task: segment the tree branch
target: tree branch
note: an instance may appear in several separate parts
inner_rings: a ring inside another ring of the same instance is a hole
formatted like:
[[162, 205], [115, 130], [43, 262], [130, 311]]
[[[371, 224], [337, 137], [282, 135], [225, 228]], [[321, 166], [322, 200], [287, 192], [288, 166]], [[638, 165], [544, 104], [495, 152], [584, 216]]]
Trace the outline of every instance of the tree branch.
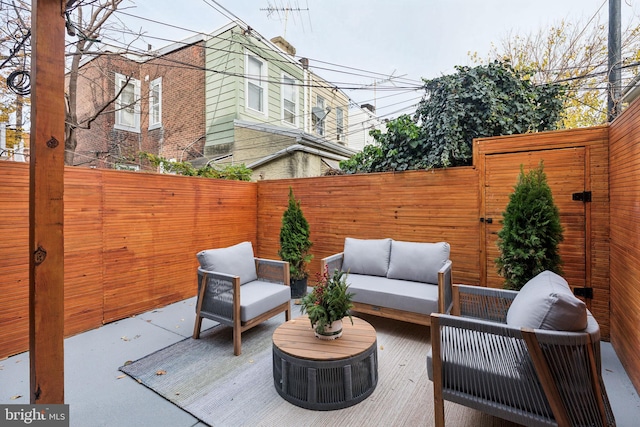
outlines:
[[[68, 125], [77, 128], [86, 129], [90, 129], [91, 123], [96, 120], [98, 116], [106, 110], [108, 106], [115, 102], [122, 93], [132, 78], [131, 76], [128, 76], [125, 81], [116, 94], [99, 109], [92, 115], [87, 119], [82, 121], [82, 127], [79, 122], [75, 124], [68, 123]], [[119, 109], [123, 109], [135, 104], [137, 101], [136, 99], [133, 103], [123, 106], [118, 109], [114, 109], [114, 111], [118, 111]]]

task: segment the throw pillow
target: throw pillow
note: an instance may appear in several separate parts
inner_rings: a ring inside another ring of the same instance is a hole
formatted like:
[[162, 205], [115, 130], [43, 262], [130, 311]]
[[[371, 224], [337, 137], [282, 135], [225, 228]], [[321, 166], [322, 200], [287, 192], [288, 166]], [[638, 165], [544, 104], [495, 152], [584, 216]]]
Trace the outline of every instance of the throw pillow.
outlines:
[[224, 248], [204, 250], [197, 253], [197, 257], [202, 269], [236, 276], [240, 276], [241, 285], [252, 281], [257, 280], [257, 275], [253, 250], [251, 242], [243, 242], [236, 245]]
[[381, 239], [358, 239], [346, 237], [344, 247], [344, 255], [342, 269], [353, 274], [362, 274], [378, 276], [386, 276], [389, 263], [389, 259], [391, 248], [391, 238]]
[[449, 244], [445, 242], [431, 243], [423, 243], [400, 241], [391, 241], [391, 252], [388, 272], [387, 277], [391, 279], [397, 279], [436, 284], [438, 283], [438, 272], [449, 258], [450, 250]]
[[544, 271], [533, 278], [523, 286], [509, 308], [507, 315], [507, 325], [518, 327], [527, 327], [538, 329], [565, 331], [580, 331], [585, 329], [587, 325], [587, 312], [585, 303], [574, 296], [566, 281], [560, 276], [550, 271]]

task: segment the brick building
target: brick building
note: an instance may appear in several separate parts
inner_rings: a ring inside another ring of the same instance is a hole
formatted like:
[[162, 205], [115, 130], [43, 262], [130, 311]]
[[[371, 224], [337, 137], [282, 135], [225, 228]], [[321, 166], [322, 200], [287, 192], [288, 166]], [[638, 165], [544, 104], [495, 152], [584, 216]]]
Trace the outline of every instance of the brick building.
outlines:
[[[98, 56], [84, 63], [79, 70], [78, 89], [78, 118], [81, 125], [77, 133], [78, 142], [73, 163], [77, 166], [108, 168], [139, 169], [143, 163], [139, 158], [139, 152], [146, 152], [169, 159], [185, 161], [202, 156], [205, 137], [205, 75], [204, 71], [205, 59], [204, 38], [199, 35], [142, 56], [113, 53]], [[118, 98], [84, 128], [89, 120], [105, 105], [114, 99]]]

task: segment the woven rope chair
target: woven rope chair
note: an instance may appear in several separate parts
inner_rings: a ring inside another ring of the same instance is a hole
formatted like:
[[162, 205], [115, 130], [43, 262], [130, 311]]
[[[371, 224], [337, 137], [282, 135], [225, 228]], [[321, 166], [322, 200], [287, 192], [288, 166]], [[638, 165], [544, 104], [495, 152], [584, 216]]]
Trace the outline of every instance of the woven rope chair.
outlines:
[[197, 255], [201, 263], [212, 265], [211, 269], [197, 268], [198, 291], [193, 339], [199, 338], [203, 318], [207, 318], [233, 328], [234, 355], [241, 355], [241, 333], [282, 312], [285, 312], [285, 321], [290, 320], [290, 312], [289, 263], [281, 261], [253, 257], [253, 249], [248, 241], [232, 247], [203, 251]]
[[467, 406], [501, 418], [529, 426], [615, 426], [615, 421], [606, 393], [601, 375], [599, 325], [588, 312], [587, 328], [580, 332], [566, 332], [512, 327], [506, 324], [507, 310], [518, 292], [470, 286], [454, 285], [454, 302], [451, 314], [432, 314], [431, 335], [432, 349], [427, 358], [428, 374], [434, 385], [435, 416], [436, 426], [444, 426], [444, 400]]

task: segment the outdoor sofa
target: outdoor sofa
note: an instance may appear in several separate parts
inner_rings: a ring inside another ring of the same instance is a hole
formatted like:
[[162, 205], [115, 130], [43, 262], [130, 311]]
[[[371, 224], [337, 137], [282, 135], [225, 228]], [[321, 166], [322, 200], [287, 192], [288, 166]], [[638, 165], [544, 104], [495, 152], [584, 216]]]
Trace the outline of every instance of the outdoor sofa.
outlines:
[[336, 270], [347, 271], [347, 282], [353, 297], [354, 311], [430, 326], [432, 312], [446, 313], [451, 304], [452, 277], [451, 273], [450, 246], [445, 242], [431, 243], [400, 241], [389, 238], [379, 239], [359, 239], [346, 237], [343, 251], [322, 259], [322, 271], [326, 270], [331, 274]]

